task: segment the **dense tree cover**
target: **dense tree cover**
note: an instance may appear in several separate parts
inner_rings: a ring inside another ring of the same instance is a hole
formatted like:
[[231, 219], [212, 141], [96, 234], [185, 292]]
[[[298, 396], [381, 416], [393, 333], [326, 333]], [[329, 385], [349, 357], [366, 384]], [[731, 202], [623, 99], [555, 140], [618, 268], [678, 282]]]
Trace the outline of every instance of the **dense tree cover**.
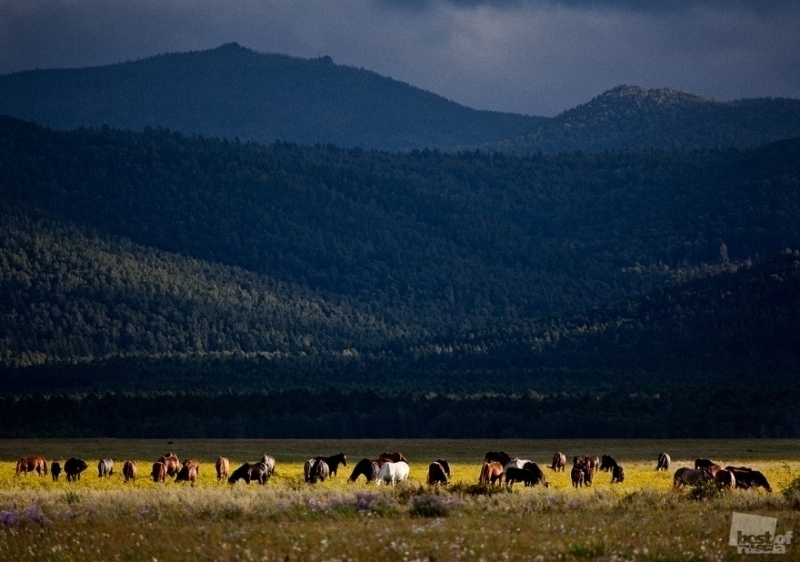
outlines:
[[788, 99], [757, 99], [732, 102], [720, 102], [692, 94], [668, 89], [645, 89], [633, 86], [619, 86], [600, 95], [589, 102], [567, 111], [554, 118], [542, 120], [522, 135], [487, 145], [488, 149], [524, 154], [569, 152], [579, 150], [588, 152], [627, 149], [641, 150], [651, 148], [685, 150], [731, 146], [750, 146], [800, 136], [800, 100]]
[[330, 302], [301, 289], [244, 270], [144, 248], [123, 240], [110, 240], [88, 235], [77, 229], [0, 202], [0, 363], [23, 366], [55, 361], [84, 362], [111, 356], [140, 357], [181, 356], [195, 354], [259, 354], [277, 357], [301, 354], [342, 353], [354, 347], [362, 348], [402, 336], [403, 331], [345, 303]]
[[800, 240], [800, 141], [787, 141], [751, 150], [627, 153], [521, 158], [473, 153], [451, 155], [421, 151], [407, 155], [282, 144], [266, 146], [185, 137], [164, 131], [129, 133], [110, 130], [51, 132], [4, 117], [0, 131], [0, 194], [96, 230], [101, 234], [127, 237], [137, 244], [238, 267], [319, 292], [321, 296], [338, 295], [362, 303], [383, 320], [437, 330], [484, 325], [504, 319], [551, 315], [617, 299], [644, 290], [687, 267], [719, 259], [723, 241], [732, 260], [774, 253]]
[[533, 117], [471, 109], [401, 82], [365, 70], [334, 64], [329, 57], [307, 60], [281, 55], [264, 55], [231, 43], [209, 51], [167, 54], [131, 62], [92, 68], [29, 71], [0, 76], [0, 113], [30, 120], [49, 127], [64, 129], [103, 125], [140, 131], [146, 127], [166, 127], [186, 133], [263, 142], [282, 140], [306, 144], [331, 143], [341, 146], [401, 150], [417, 148], [463, 146], [489, 142], [518, 135], [538, 121]]
[[488, 395], [469, 397], [377, 393], [370, 391], [343, 392], [335, 390], [312, 392], [301, 390], [265, 393], [187, 394], [175, 393], [145, 395], [107, 394], [78, 397], [33, 395], [16, 399], [0, 399], [0, 437], [37, 437], [260, 438], [587, 438], [591, 437], [664, 438], [799, 437], [800, 427], [796, 404], [797, 388], [761, 386], [704, 386], [686, 382], [683, 386], [651, 394], [621, 390], [605, 392], [563, 392], [548, 394], [532, 392], [522, 396]]

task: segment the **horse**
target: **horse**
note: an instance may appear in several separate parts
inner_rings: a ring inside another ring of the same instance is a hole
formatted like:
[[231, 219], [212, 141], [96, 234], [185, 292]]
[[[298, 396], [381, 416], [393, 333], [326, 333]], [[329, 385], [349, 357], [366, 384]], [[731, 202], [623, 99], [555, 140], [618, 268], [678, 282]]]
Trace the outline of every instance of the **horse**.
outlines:
[[312, 458], [305, 461], [303, 468], [304, 478], [305, 483], [310, 483], [311, 474], [313, 469], [317, 462], [318, 462], [316, 458]]
[[111, 477], [113, 473], [113, 468], [114, 464], [112, 458], [106, 458], [98, 461], [98, 478], [107, 477]]
[[504, 466], [504, 472], [510, 468], [515, 468], [522, 469], [526, 463], [530, 463], [531, 461], [527, 459], [513, 458], [508, 461]]
[[240, 467], [233, 471], [228, 479], [228, 484], [235, 484], [239, 480], [243, 478], [248, 485], [250, 482], [251, 469], [253, 465], [249, 463], [243, 463]]
[[176, 476], [175, 481], [177, 483], [185, 481], [194, 486], [198, 474], [199, 464], [195, 461], [186, 460], [182, 465]]
[[701, 469], [693, 469], [684, 467], [677, 470], [673, 478], [673, 485], [676, 487], [681, 488], [688, 485], [695, 486], [699, 486], [705, 483], [714, 480], [708, 471]]
[[695, 469], [699, 469], [710, 468], [710, 467], [715, 465], [717, 463], [715, 463], [709, 459], [702, 458], [698, 458], [695, 462]]
[[565, 470], [567, 459], [565, 454], [560, 452], [556, 452], [553, 458], [552, 464], [550, 468], [557, 472]]
[[612, 476], [611, 483], [622, 483], [625, 477], [624, 470], [622, 466], [617, 464], [612, 469]]
[[152, 464], [151, 476], [154, 482], [158, 483], [162, 483], [166, 481], [167, 472], [166, 471], [166, 465], [163, 463], [158, 461]]
[[79, 459], [74, 457], [69, 457], [64, 464], [64, 471], [68, 482], [73, 482], [80, 479], [81, 473], [87, 469], [88, 465], [83, 459]]
[[714, 474], [714, 479], [717, 485], [720, 490], [725, 489], [732, 489], [736, 487], [736, 479], [734, 473], [725, 469], [721, 469]]
[[364, 476], [367, 483], [375, 481], [379, 472], [380, 466], [376, 460], [366, 458], [362, 458], [355, 466], [348, 480], [350, 483], [356, 482], [360, 476]]
[[315, 459], [316, 461], [311, 468], [308, 483], [313, 484], [323, 481], [330, 477], [330, 469], [326, 461], [320, 459], [318, 460]]
[[329, 457], [319, 456], [313, 458], [318, 461], [322, 460], [328, 465], [330, 472], [330, 476], [336, 476], [338, 467], [341, 463], [343, 466], [347, 466], [346, 457], [345, 453], [341, 453]]
[[479, 478], [479, 484], [486, 485], [490, 484], [494, 485], [498, 480], [502, 482], [503, 473], [504, 473], [503, 467], [498, 461], [492, 461], [488, 462], [484, 462], [482, 466]]
[[54, 461], [51, 466], [51, 470], [52, 480], [54, 481], [58, 481], [60, 473], [61, 473], [62, 469], [60, 464], [58, 461]]
[[490, 452], [492, 451], [486, 453], [484, 459], [484, 463], [493, 462], [497, 462], [504, 466], [511, 460], [511, 456], [506, 453], [501, 451], [499, 452]]
[[578, 488], [584, 485], [584, 472], [583, 468], [579, 465], [574, 465], [571, 471], [571, 480], [573, 487]]
[[196, 459], [187, 459], [182, 462], [182, 466], [191, 466], [195, 468], [197, 475], [199, 475], [200, 465], [199, 461]]
[[268, 478], [275, 474], [276, 461], [273, 457], [264, 453], [260, 462], [266, 465], [268, 474]]
[[619, 465], [612, 456], [608, 455], [603, 455], [599, 466], [599, 470], [606, 472], [610, 471], [615, 467]]
[[451, 473], [450, 464], [447, 460], [443, 459], [437, 459], [435, 462], [440, 464], [444, 470], [445, 474], [446, 474], [448, 479], [451, 477]]
[[225, 457], [219, 456], [215, 464], [215, 468], [218, 482], [223, 480], [228, 477], [229, 467], [230, 466], [229, 459]]
[[384, 452], [379, 455], [379, 459], [383, 460], [385, 462], [405, 462], [406, 464], [410, 464], [408, 460], [402, 453], [398, 452]]
[[122, 471], [124, 478], [124, 482], [135, 481], [137, 474], [137, 462], [129, 460], [124, 462]]
[[249, 470], [247, 483], [254, 481], [261, 485], [265, 485], [270, 477], [270, 470], [267, 464], [263, 462], [259, 462], [251, 465]]
[[664, 470], [664, 471], [668, 470], [671, 463], [670, 455], [663, 451], [658, 457], [656, 470], [659, 471]]
[[409, 473], [409, 466], [407, 462], [403, 461], [399, 461], [397, 462], [387, 462], [380, 468], [377, 480], [377, 484], [385, 483], [394, 485], [397, 482], [407, 481]]
[[430, 463], [426, 480], [427, 484], [430, 486], [437, 484], [447, 484], [448, 480], [448, 475], [444, 467], [439, 461]]
[[25, 474], [29, 472], [36, 472], [38, 476], [48, 475], [48, 466], [44, 457], [38, 456], [34, 456], [32, 457], [22, 457], [17, 461], [16, 468], [16, 475]]
[[535, 476], [534, 482], [530, 484], [526, 481], [525, 486], [541, 483], [545, 488], [549, 488], [549, 484], [543, 471], [536, 462], [526, 462], [521, 469], [529, 471]]
[[588, 469], [592, 472], [596, 471], [598, 468], [600, 463], [600, 459], [596, 456], [585, 456], [586, 461], [586, 465]]
[[165, 465], [166, 473], [168, 477], [172, 477], [176, 475], [180, 469], [180, 465], [178, 457], [173, 453], [169, 453], [159, 458], [157, 462], [161, 462]]
[[752, 487], [763, 487], [766, 491], [771, 493], [772, 489], [769, 484], [765, 476], [760, 472], [747, 467], [734, 467], [730, 466], [725, 469], [733, 474], [736, 480], [736, 487], [742, 489], [749, 489]]

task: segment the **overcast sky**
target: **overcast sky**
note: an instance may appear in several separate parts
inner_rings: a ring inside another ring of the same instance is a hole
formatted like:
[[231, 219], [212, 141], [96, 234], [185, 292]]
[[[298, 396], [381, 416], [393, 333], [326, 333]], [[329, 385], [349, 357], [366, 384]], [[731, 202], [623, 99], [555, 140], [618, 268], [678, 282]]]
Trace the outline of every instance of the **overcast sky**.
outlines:
[[618, 84], [676, 88], [723, 100], [767, 96], [800, 98], [800, 0], [207, 0], [0, 0], [0, 74], [36, 68], [93, 66], [141, 58], [161, 53], [207, 49], [232, 41], [261, 52], [275, 52], [307, 58], [330, 55], [336, 63], [366, 68], [439, 94], [471, 107], [550, 116], [586, 101]]

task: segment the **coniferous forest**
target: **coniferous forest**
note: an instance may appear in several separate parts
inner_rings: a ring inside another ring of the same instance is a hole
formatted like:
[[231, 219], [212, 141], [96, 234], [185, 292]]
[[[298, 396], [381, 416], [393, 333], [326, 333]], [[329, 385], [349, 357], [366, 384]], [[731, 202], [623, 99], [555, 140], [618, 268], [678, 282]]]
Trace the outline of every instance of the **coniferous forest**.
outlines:
[[[663, 149], [629, 146], [607, 151], [584, 138], [585, 151], [559, 152], [555, 143], [542, 154], [532, 140], [558, 141], [557, 120], [526, 134], [530, 149], [445, 151], [421, 148], [402, 153], [280, 141], [268, 144], [189, 135], [156, 127], [133, 132], [104, 127], [55, 131], [7, 116], [0, 121], [0, 436], [229, 437], [384, 437], [386, 415], [398, 420], [396, 437], [796, 437], [800, 432], [800, 139], [792, 138], [759, 144], [735, 141], [747, 135], [718, 132], [722, 147], [686, 149], [680, 140]], [[599, 124], [610, 113], [603, 97], [603, 118], [587, 117], [591, 104], [563, 118]], [[509, 131], [507, 148], [525, 143]]]

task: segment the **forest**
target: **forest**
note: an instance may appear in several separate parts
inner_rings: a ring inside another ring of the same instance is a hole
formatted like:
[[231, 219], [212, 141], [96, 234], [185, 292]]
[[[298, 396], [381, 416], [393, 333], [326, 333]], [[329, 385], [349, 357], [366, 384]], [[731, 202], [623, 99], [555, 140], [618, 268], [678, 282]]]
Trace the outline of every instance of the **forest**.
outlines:
[[158, 436], [162, 435], [312, 437], [368, 436], [382, 410], [408, 421], [406, 437], [555, 436], [795, 436], [800, 326], [800, 140], [788, 140], [751, 148], [516, 156], [498, 153], [415, 151], [406, 154], [278, 143], [267, 145], [186, 136], [157, 128], [138, 133], [107, 128], [54, 131], [9, 118], [0, 118], [0, 392], [9, 421], [4, 435]]

